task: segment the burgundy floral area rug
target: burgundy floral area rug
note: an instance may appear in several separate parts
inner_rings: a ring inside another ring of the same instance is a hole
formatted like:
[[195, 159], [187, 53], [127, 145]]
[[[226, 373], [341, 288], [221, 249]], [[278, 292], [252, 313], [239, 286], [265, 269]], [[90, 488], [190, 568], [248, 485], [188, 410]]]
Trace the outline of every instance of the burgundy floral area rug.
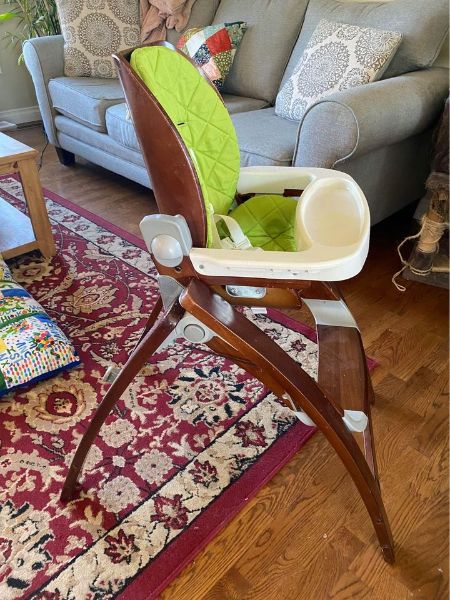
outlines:
[[[262, 385], [233, 364], [212, 354], [207, 348], [180, 342], [153, 357], [134, 381], [103, 428], [86, 461], [80, 496], [64, 506], [58, 499], [71, 456], [107, 386], [101, 379], [110, 363], [123, 364], [138, 338], [158, 293], [155, 272], [143, 242], [49, 192], [48, 205], [59, 253], [49, 263], [35, 253], [9, 263], [18, 282], [26, 286], [75, 344], [83, 365], [3, 398], [0, 405], [0, 600], [27, 598], [52, 600], [121, 598], [154, 599], [194, 556], [304, 444], [315, 431], [299, 423]], [[313, 376], [317, 370], [316, 346], [310, 330], [273, 311], [266, 315], [251, 315], [252, 319], [282, 345]], [[0, 179], [0, 195], [23, 210], [21, 187], [13, 177]]]

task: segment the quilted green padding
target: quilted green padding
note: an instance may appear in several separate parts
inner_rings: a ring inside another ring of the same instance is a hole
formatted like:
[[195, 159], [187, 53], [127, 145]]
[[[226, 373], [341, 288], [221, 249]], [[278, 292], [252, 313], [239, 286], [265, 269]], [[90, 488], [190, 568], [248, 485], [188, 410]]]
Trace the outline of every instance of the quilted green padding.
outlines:
[[295, 215], [297, 204], [297, 199], [276, 195], [257, 195], [237, 207], [230, 214], [237, 222], [254, 247], [260, 247], [268, 251], [296, 251], [295, 226]]
[[208, 222], [207, 241], [209, 247], [212, 243], [211, 226], [212, 214], [228, 214], [234, 199], [240, 167], [240, 157], [236, 133], [228, 112], [215, 90], [186, 58], [169, 48], [161, 46], [149, 46], [134, 50], [131, 57], [131, 65], [157, 99], [175, 125], [187, 148], [194, 163], [203, 193]]

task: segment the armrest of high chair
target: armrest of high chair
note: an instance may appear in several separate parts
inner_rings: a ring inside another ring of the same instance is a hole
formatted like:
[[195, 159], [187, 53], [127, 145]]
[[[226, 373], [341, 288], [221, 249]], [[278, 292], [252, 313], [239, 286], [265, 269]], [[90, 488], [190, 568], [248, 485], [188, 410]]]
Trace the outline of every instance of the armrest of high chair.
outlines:
[[201, 275], [212, 276], [275, 279], [296, 279], [338, 281], [353, 277], [362, 269], [368, 252], [370, 229], [370, 214], [364, 194], [348, 174], [322, 169], [282, 167], [250, 167], [242, 169], [238, 185], [238, 192], [281, 193], [287, 188], [305, 189], [298, 202], [296, 214], [296, 234], [299, 251], [293, 252], [215, 249], [211, 248], [192, 248], [189, 256], [196, 271]]
[[258, 166], [251, 167], [242, 167], [237, 186], [237, 192], [241, 194], [251, 193], [278, 194], [282, 194], [285, 189], [304, 189], [311, 183], [318, 180], [332, 177], [350, 181], [354, 181], [350, 175], [339, 171], [333, 171], [324, 168], [292, 167]]

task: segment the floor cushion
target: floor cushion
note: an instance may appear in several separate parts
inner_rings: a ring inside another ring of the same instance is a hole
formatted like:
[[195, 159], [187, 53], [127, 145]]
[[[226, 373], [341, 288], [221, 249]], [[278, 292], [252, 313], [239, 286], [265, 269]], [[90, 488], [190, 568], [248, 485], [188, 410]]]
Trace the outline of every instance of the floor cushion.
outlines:
[[80, 361], [72, 345], [64, 334], [45, 312], [39, 303], [33, 299], [29, 293], [12, 279], [9, 269], [0, 256], [0, 397], [19, 387], [48, 377], [62, 370], [78, 365]]
[[4, 281], [3, 282], [12, 280], [12, 276], [10, 271], [7, 265], [4, 261], [0, 254], [0, 281]]

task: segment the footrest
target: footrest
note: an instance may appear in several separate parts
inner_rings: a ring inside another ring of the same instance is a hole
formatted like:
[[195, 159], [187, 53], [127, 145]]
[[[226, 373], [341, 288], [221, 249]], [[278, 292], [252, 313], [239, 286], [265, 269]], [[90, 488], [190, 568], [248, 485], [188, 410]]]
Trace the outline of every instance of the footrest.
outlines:
[[364, 412], [360, 411], [348, 410], [344, 410], [343, 420], [346, 425], [350, 431], [359, 433], [364, 432], [367, 427], [368, 423], [368, 417]]

